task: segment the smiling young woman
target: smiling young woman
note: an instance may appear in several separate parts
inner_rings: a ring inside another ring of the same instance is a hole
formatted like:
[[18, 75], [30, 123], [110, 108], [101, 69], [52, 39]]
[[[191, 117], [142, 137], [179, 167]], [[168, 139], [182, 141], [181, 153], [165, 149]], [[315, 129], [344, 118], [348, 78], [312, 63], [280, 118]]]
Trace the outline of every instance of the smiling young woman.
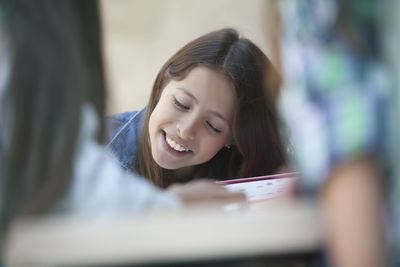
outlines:
[[121, 165], [147, 178], [157, 185], [164, 188], [175, 182], [184, 182], [201, 177], [208, 177], [216, 179], [226, 179], [271, 174], [284, 164], [284, 151], [278, 132], [275, 100], [279, 87], [279, 76], [269, 60], [257, 46], [247, 39], [241, 38], [234, 29], [222, 29], [202, 36], [190, 42], [182, 48], [166, 62], [157, 75], [148, 104], [144, 110], [112, 115], [107, 118], [109, 142], [108, 146], [120, 161]]
[[234, 115], [236, 98], [234, 90], [227, 77], [206, 67], [196, 67], [182, 81], [172, 81], [164, 88], [159, 101], [152, 113], [149, 120], [149, 133], [152, 155], [156, 163], [163, 168], [173, 170], [178, 170], [186, 167], [186, 171], [192, 169], [197, 165], [204, 163], [213, 157], [224, 145], [232, 142], [232, 132], [231, 127]]

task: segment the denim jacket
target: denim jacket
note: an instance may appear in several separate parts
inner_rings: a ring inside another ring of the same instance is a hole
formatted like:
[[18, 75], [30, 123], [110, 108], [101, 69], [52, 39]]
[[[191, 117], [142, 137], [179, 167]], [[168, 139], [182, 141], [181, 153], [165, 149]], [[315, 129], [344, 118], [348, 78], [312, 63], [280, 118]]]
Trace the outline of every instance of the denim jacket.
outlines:
[[131, 111], [107, 116], [105, 121], [107, 136], [107, 148], [111, 154], [115, 156], [118, 159], [119, 163], [124, 169], [133, 171], [132, 167], [136, 157], [138, 144], [144, 119], [146, 109], [144, 107], [142, 110], [136, 111]]

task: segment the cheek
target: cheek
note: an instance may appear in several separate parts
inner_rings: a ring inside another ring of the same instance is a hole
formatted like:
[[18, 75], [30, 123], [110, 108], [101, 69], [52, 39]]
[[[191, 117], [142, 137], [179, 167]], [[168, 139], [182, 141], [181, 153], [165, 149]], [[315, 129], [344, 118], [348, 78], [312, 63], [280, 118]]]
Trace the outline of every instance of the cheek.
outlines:
[[155, 123], [161, 123], [170, 119], [170, 117], [173, 117], [174, 111], [171, 107], [172, 105], [165, 100], [167, 99], [161, 98], [157, 105], [155, 107], [150, 116], [149, 121], [149, 125], [152, 120], [154, 124]]
[[202, 146], [204, 150], [204, 156], [210, 159], [227, 143], [226, 139], [228, 139], [226, 137], [222, 137], [220, 138], [210, 138], [210, 140], [204, 140], [204, 142]]
[[149, 130], [150, 138], [152, 134], [155, 135], [164, 124], [171, 123], [176, 117], [176, 115], [173, 110], [162, 102], [160, 101], [156, 106], [150, 116], [149, 121]]
[[153, 113], [150, 115], [148, 127], [148, 131], [151, 138], [152, 132], [153, 134], [154, 124], [154, 118]]
[[157, 112], [157, 107], [156, 107], [151, 114], [149, 119], [149, 123], [148, 125], [149, 129], [148, 129], [150, 137], [151, 138], [155, 133], [156, 132], [159, 125], [160, 120], [158, 114], [159, 116], [158, 110]]

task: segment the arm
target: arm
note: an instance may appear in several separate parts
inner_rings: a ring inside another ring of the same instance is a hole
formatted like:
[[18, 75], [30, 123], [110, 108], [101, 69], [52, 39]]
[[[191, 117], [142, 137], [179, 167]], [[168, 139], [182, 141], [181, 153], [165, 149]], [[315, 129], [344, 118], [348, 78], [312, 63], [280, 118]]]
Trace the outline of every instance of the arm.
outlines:
[[328, 252], [334, 266], [364, 267], [373, 266], [384, 266], [385, 247], [384, 236], [383, 212], [382, 209], [383, 205], [380, 174], [377, 166], [373, 160], [369, 158], [365, 158], [347, 162], [334, 168], [330, 175], [326, 184], [322, 191], [322, 201], [324, 208], [326, 222], [328, 247]]

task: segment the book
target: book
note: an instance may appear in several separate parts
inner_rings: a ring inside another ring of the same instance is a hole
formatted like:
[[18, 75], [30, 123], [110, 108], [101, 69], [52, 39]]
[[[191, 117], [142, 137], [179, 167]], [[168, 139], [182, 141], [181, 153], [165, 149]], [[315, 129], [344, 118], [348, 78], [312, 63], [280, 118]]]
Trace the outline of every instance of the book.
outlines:
[[257, 201], [264, 200], [277, 197], [289, 192], [293, 186], [298, 176], [298, 172], [292, 172], [288, 173], [284, 173], [271, 175], [243, 178], [228, 180], [221, 181], [217, 181], [217, 183], [225, 186], [229, 190], [235, 192], [242, 192], [245, 194], [248, 201]]

